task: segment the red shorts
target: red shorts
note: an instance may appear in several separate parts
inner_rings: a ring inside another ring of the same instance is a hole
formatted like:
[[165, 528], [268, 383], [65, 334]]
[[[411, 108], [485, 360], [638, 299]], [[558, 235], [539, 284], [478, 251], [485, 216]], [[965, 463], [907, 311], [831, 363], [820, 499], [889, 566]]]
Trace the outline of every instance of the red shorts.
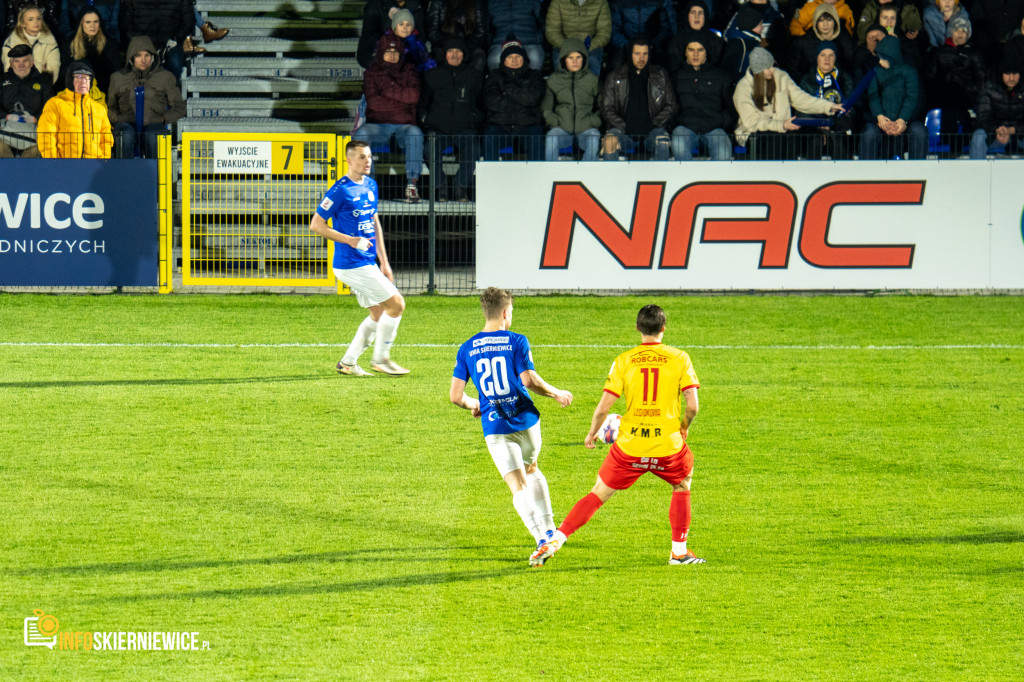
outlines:
[[692, 474], [694, 458], [692, 452], [684, 442], [682, 449], [678, 453], [665, 457], [633, 457], [624, 453], [617, 444], [613, 444], [598, 473], [602, 481], [611, 488], [621, 490], [629, 488], [641, 476], [649, 471], [672, 485], [677, 485]]

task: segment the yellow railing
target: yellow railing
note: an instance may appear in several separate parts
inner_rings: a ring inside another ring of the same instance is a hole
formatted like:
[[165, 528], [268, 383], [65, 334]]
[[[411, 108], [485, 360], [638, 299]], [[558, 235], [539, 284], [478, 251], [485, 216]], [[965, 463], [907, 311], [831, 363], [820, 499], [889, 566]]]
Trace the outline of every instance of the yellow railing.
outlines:
[[309, 231], [309, 220], [326, 190], [339, 178], [339, 151], [347, 139], [328, 134], [269, 134], [185, 133], [182, 137], [182, 284], [190, 285], [338, 286], [331, 266], [334, 243]]
[[171, 293], [173, 289], [173, 273], [174, 267], [173, 252], [173, 198], [172, 137], [168, 135], [160, 135], [158, 139], [158, 196], [159, 218], [159, 293]]

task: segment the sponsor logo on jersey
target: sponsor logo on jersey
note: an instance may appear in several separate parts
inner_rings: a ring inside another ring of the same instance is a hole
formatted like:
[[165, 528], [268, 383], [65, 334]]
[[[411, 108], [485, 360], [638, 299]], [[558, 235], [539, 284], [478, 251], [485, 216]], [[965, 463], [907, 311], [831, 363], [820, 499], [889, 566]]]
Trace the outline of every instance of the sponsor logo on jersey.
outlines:
[[663, 364], [669, 362], [670, 358], [652, 351], [641, 351], [631, 358], [631, 364], [653, 364], [651, 363]]
[[489, 336], [476, 339], [473, 340], [473, 346], [476, 347], [483, 345], [498, 344], [506, 344], [510, 343], [510, 337], [506, 336]]
[[324, 197], [320, 205], [320, 208], [326, 211], [332, 207], [334, 202], [328, 197]]

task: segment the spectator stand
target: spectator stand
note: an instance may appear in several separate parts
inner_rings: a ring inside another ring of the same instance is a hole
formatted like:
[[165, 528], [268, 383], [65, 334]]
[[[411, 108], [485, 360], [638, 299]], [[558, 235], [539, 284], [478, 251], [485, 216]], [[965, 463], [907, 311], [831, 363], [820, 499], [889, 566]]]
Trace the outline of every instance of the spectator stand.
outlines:
[[181, 82], [187, 105], [187, 116], [178, 123], [178, 130], [215, 132], [336, 133], [350, 130], [360, 100], [363, 71], [354, 58], [361, 24], [362, 3], [326, 0], [316, 2], [251, 0], [197, 0], [197, 8], [204, 18], [212, 18], [219, 27], [231, 29], [227, 37], [206, 47], [209, 52], [195, 56]]

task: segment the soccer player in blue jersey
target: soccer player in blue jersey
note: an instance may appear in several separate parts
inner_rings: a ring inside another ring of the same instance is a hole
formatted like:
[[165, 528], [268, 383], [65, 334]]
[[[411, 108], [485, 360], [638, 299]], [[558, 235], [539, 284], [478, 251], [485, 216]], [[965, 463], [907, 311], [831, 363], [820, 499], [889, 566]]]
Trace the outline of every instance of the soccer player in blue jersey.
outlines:
[[[540, 395], [553, 398], [563, 407], [569, 406], [574, 398], [569, 391], [557, 389], [542, 379], [535, 370], [529, 342], [525, 336], [509, 331], [512, 322], [513, 296], [505, 290], [489, 287], [480, 298], [485, 318], [484, 329], [461, 345], [457, 355], [450, 391], [450, 401], [481, 419], [486, 444], [496, 466], [512, 492], [512, 504], [538, 545], [551, 538], [555, 529], [547, 481], [537, 465], [541, 444], [539, 413], [528, 393], [527, 388]], [[477, 389], [479, 399], [466, 395], [465, 389], [470, 376]]]
[[366, 142], [352, 140], [345, 148], [349, 171], [330, 188], [319, 205], [310, 223], [310, 231], [335, 242], [333, 268], [338, 279], [348, 285], [361, 306], [368, 309], [369, 315], [361, 323], [344, 356], [335, 368], [343, 375], [367, 376], [371, 374], [358, 365], [358, 358], [376, 337], [371, 368], [384, 374], [403, 375], [410, 372], [391, 360], [390, 353], [406, 303], [394, 284], [394, 278], [384, 245], [382, 228], [377, 212], [378, 188], [374, 179], [369, 176], [372, 162], [371, 149]]

